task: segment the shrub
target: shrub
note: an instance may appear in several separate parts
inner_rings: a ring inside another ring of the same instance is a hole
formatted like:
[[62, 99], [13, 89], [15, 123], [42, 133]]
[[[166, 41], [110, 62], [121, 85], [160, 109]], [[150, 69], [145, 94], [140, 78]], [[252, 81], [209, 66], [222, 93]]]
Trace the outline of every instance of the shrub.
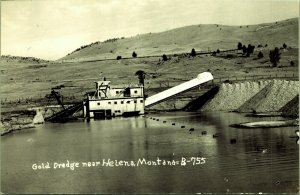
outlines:
[[190, 56], [195, 57], [196, 56], [196, 52], [194, 48], [191, 50], [191, 52]]
[[162, 56], [162, 60], [165, 61], [169, 60], [168, 59], [166, 55], [164, 53]]
[[117, 56], [116, 60], [117, 59], [118, 60], [122, 59], [122, 56]]
[[290, 64], [292, 66], [296, 65], [295, 64], [294, 61], [291, 61]]
[[264, 56], [262, 52], [260, 51], [257, 56], [259, 60], [260, 59], [264, 57]]
[[135, 51], [132, 53], [132, 57], [135, 58], [137, 57], [137, 55]]

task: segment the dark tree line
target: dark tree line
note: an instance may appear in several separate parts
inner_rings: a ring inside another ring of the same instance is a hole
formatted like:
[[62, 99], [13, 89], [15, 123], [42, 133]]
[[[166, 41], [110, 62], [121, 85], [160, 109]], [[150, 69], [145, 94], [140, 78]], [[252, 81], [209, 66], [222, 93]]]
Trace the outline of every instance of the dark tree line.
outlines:
[[238, 51], [239, 50], [242, 50], [244, 56], [245, 55], [248, 57], [254, 52], [255, 46], [254, 46], [250, 44], [248, 44], [248, 47], [247, 47], [240, 42], [239, 42], [237, 46]]

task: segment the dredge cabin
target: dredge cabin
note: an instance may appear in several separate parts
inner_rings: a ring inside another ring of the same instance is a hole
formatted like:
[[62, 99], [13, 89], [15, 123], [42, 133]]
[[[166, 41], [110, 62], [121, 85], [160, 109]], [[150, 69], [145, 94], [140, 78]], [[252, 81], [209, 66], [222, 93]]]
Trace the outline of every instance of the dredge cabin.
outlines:
[[142, 85], [131, 86], [123, 88], [114, 88], [110, 86], [110, 81], [95, 81], [96, 87], [96, 91], [90, 92], [86, 94], [86, 98], [84, 106], [84, 113], [85, 117], [94, 118], [109, 118], [117, 116], [130, 116], [135, 115], [144, 114], [144, 89]]

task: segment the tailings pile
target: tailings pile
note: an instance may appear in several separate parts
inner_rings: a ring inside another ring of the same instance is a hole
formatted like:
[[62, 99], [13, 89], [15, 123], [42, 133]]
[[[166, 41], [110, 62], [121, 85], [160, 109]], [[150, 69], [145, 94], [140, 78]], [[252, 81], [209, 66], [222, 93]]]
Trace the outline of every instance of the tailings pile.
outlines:
[[269, 80], [267, 81], [261, 81], [240, 83], [230, 84], [222, 84], [219, 91], [214, 98], [202, 107], [201, 111], [227, 111], [250, 112], [282, 112], [286, 114], [286, 115], [293, 114], [298, 110], [299, 100], [298, 96], [299, 94], [299, 81], [273, 80]]
[[203, 106], [201, 110], [204, 111], [222, 111], [235, 110], [237, 109], [250, 99], [261, 90], [271, 82], [269, 81], [262, 81], [260, 82], [255, 82], [233, 83], [235, 84], [223, 83], [220, 87], [219, 92], [217, 93], [213, 99]]

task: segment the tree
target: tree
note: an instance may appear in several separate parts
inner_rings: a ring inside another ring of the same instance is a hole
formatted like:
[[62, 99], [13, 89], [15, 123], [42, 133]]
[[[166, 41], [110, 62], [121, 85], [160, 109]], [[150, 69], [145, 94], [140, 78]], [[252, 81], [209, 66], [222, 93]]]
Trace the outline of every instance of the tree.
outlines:
[[243, 46], [241, 42], [239, 42], [237, 46], [238, 50], [242, 50], [243, 48]]
[[243, 44], [242, 51], [243, 49], [243, 54], [246, 54], [247, 52], [247, 47], [244, 45]]
[[262, 52], [260, 51], [257, 56], [259, 60], [260, 59], [264, 57], [264, 56]]
[[189, 54], [193, 57], [197, 56], [196, 55], [196, 52], [194, 48], [191, 50], [191, 54]]
[[117, 56], [116, 60], [117, 59], [118, 60], [122, 59], [122, 56]]
[[146, 73], [142, 70], [138, 70], [135, 74], [137, 77], [138, 75], [139, 83], [144, 86], [144, 82], [145, 76]]
[[135, 58], [137, 57], [137, 55], [135, 51], [132, 53], [132, 57]]
[[270, 50], [269, 56], [270, 60], [270, 61], [273, 65], [273, 67], [277, 67], [277, 66], [279, 62], [281, 53], [279, 53], [279, 49], [277, 47], [273, 50]]
[[287, 47], [287, 46], [284, 42], [283, 47], [285, 50]]
[[248, 44], [247, 53], [247, 57], [251, 56], [249, 55], [252, 54], [254, 51], [255, 46], [253, 46], [250, 44]]
[[168, 59], [166, 55], [164, 53], [162, 56], [162, 60], [165, 61], [169, 60]]

